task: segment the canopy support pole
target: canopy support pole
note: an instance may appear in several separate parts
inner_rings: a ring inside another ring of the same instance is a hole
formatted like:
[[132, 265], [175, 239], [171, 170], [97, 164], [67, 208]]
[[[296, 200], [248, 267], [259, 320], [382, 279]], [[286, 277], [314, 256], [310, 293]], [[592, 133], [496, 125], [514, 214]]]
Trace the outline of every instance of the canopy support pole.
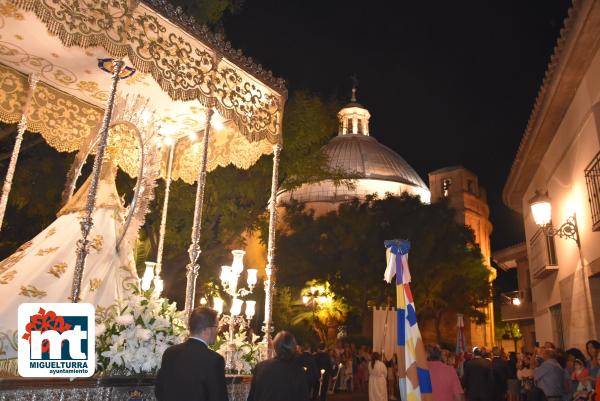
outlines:
[[207, 156], [212, 117], [214, 112], [212, 108], [207, 109], [206, 127], [203, 140], [203, 145], [200, 164], [200, 168], [197, 185], [194, 213], [194, 217], [191, 238], [192, 241], [188, 251], [190, 258], [190, 262], [187, 266], [187, 277], [185, 301], [185, 315], [188, 320], [194, 306], [196, 281], [200, 267], [197, 261], [201, 251], [200, 243], [199, 243], [201, 231], [202, 215], [207, 171]]
[[160, 275], [162, 268], [162, 261], [166, 228], [166, 224], [171, 182], [172, 182], [172, 170], [174, 154], [176, 142], [170, 145], [167, 168], [167, 175], [165, 181], [165, 187], [163, 207], [162, 211], [157, 254], [157, 261], [155, 273], [155, 280], [160, 279]]
[[270, 340], [273, 330], [272, 314], [273, 302], [273, 294], [275, 283], [275, 275], [276, 271], [275, 260], [275, 239], [277, 219], [277, 200], [278, 178], [281, 147], [279, 143], [273, 146], [273, 164], [271, 190], [271, 196], [269, 202], [269, 225], [267, 255], [267, 264], [265, 268], [266, 278], [264, 282], [265, 294], [265, 306], [264, 321], [262, 329], [264, 336], [262, 341], [263, 348], [266, 353], [265, 357], [268, 357]]
[[80, 298], [81, 286], [86, 259], [89, 252], [90, 241], [87, 239], [93, 226], [92, 214], [95, 208], [97, 190], [101, 169], [108, 140], [109, 128], [112, 115], [119, 78], [124, 65], [123, 60], [114, 60], [109, 96], [102, 123], [96, 156], [95, 155], [92, 172], [92, 179], [86, 201], [85, 215], [80, 223], [81, 225], [82, 238], [77, 242], [77, 255], [71, 293], [71, 301], [75, 303], [79, 302]]
[[10, 161], [2, 189], [2, 194], [0, 198], [0, 231], [1, 231], [8, 200], [11, 189], [17, 162], [24, 134], [27, 127], [27, 115], [30, 110], [32, 100], [35, 89], [39, 80], [38, 74], [31, 74], [28, 78], [29, 85], [26, 97], [26, 101], [24, 105], [20, 122], [18, 124], [18, 130]]

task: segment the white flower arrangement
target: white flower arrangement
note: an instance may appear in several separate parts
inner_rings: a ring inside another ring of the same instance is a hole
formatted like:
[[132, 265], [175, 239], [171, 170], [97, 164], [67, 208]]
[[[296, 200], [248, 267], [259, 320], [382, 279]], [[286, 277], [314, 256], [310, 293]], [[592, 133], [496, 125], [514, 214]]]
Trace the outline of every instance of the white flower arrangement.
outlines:
[[128, 374], [155, 374], [160, 366], [163, 353], [169, 346], [180, 343], [188, 333], [183, 320], [183, 312], [177, 311], [175, 303], [169, 303], [167, 299], [156, 296], [152, 290], [142, 291], [136, 288], [128, 299], [117, 301], [111, 308], [98, 310], [96, 318], [96, 349], [98, 370], [110, 373]]
[[[253, 334], [249, 337], [245, 330], [239, 330], [234, 334], [232, 343], [234, 347], [233, 363], [234, 369], [226, 373], [250, 375], [252, 371], [259, 361], [260, 352], [258, 340], [260, 336]], [[217, 352], [227, 360], [227, 354], [229, 351], [229, 332], [224, 332], [223, 335], [219, 335], [215, 343], [209, 347]]]

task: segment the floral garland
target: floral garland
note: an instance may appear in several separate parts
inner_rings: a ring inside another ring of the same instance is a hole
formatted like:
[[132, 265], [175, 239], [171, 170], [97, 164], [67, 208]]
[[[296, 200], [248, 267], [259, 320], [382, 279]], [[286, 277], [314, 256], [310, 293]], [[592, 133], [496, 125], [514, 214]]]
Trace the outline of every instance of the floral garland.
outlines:
[[134, 288], [133, 293], [125, 300], [119, 300], [113, 305], [106, 309], [97, 308], [96, 325], [96, 343], [97, 371], [113, 374], [155, 374], [160, 366], [163, 353], [169, 346], [180, 343], [187, 334], [187, 330], [183, 318], [183, 312], [177, 311], [176, 304], [154, 294], [153, 290], [143, 291], [138, 288]]
[[[234, 369], [225, 373], [236, 374], [250, 375], [259, 361], [260, 352], [258, 340], [259, 336], [253, 333], [249, 336], [245, 330], [240, 330], [233, 335], [234, 356], [233, 354]], [[229, 332], [224, 332], [223, 335], [218, 335], [216, 342], [209, 347], [218, 353], [226, 359], [229, 351]]]

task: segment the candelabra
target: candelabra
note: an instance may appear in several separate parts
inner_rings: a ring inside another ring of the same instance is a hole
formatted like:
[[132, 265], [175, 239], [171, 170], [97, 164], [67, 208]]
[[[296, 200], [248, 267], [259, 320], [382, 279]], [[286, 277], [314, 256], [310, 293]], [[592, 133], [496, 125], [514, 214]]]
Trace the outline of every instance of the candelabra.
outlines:
[[[213, 299], [213, 307], [220, 315], [219, 323], [220, 327], [227, 325], [229, 330], [229, 335], [225, 360], [226, 366], [226, 370], [233, 370], [235, 367], [235, 356], [236, 350], [234, 336], [236, 327], [243, 329], [248, 327], [250, 322], [255, 314], [256, 301], [250, 300], [243, 301], [243, 298], [252, 293], [257, 281], [257, 269], [247, 269], [247, 282], [248, 288], [238, 288], [238, 282], [241, 275], [244, 270], [243, 259], [246, 251], [240, 250], [232, 250], [233, 258], [232, 266], [222, 266], [221, 269], [220, 279], [225, 293], [232, 298], [230, 310], [230, 315], [223, 314], [223, 309], [224, 303], [223, 299], [217, 297]], [[245, 302], [245, 312], [242, 316], [242, 308]]]
[[154, 284], [154, 292], [157, 296], [161, 295], [163, 288], [163, 281], [160, 277], [160, 273], [156, 262], [150, 262], [149, 261], [145, 262], [146, 267], [145, 271], [140, 283], [141, 288], [144, 292], [150, 289], [151, 285]]

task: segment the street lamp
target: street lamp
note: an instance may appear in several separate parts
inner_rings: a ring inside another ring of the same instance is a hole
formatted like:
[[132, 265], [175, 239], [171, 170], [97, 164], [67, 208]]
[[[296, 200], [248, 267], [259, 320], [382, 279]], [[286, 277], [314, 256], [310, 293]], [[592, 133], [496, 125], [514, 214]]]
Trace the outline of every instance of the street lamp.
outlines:
[[551, 214], [552, 210], [550, 198], [547, 193], [542, 193], [536, 191], [535, 195], [529, 202], [534, 221], [537, 225], [541, 227], [545, 234], [550, 237], [553, 237], [557, 235], [562, 238], [571, 239], [575, 241], [580, 248], [580, 243], [576, 218], [575, 213], [568, 217], [564, 223], [557, 228], [554, 228], [551, 223]]
[[304, 305], [308, 307], [312, 308], [312, 325], [314, 330], [318, 332], [316, 325], [316, 310], [320, 305], [325, 303], [327, 299], [324, 293], [321, 289], [315, 286], [311, 286], [309, 289], [302, 294], [302, 300]]

